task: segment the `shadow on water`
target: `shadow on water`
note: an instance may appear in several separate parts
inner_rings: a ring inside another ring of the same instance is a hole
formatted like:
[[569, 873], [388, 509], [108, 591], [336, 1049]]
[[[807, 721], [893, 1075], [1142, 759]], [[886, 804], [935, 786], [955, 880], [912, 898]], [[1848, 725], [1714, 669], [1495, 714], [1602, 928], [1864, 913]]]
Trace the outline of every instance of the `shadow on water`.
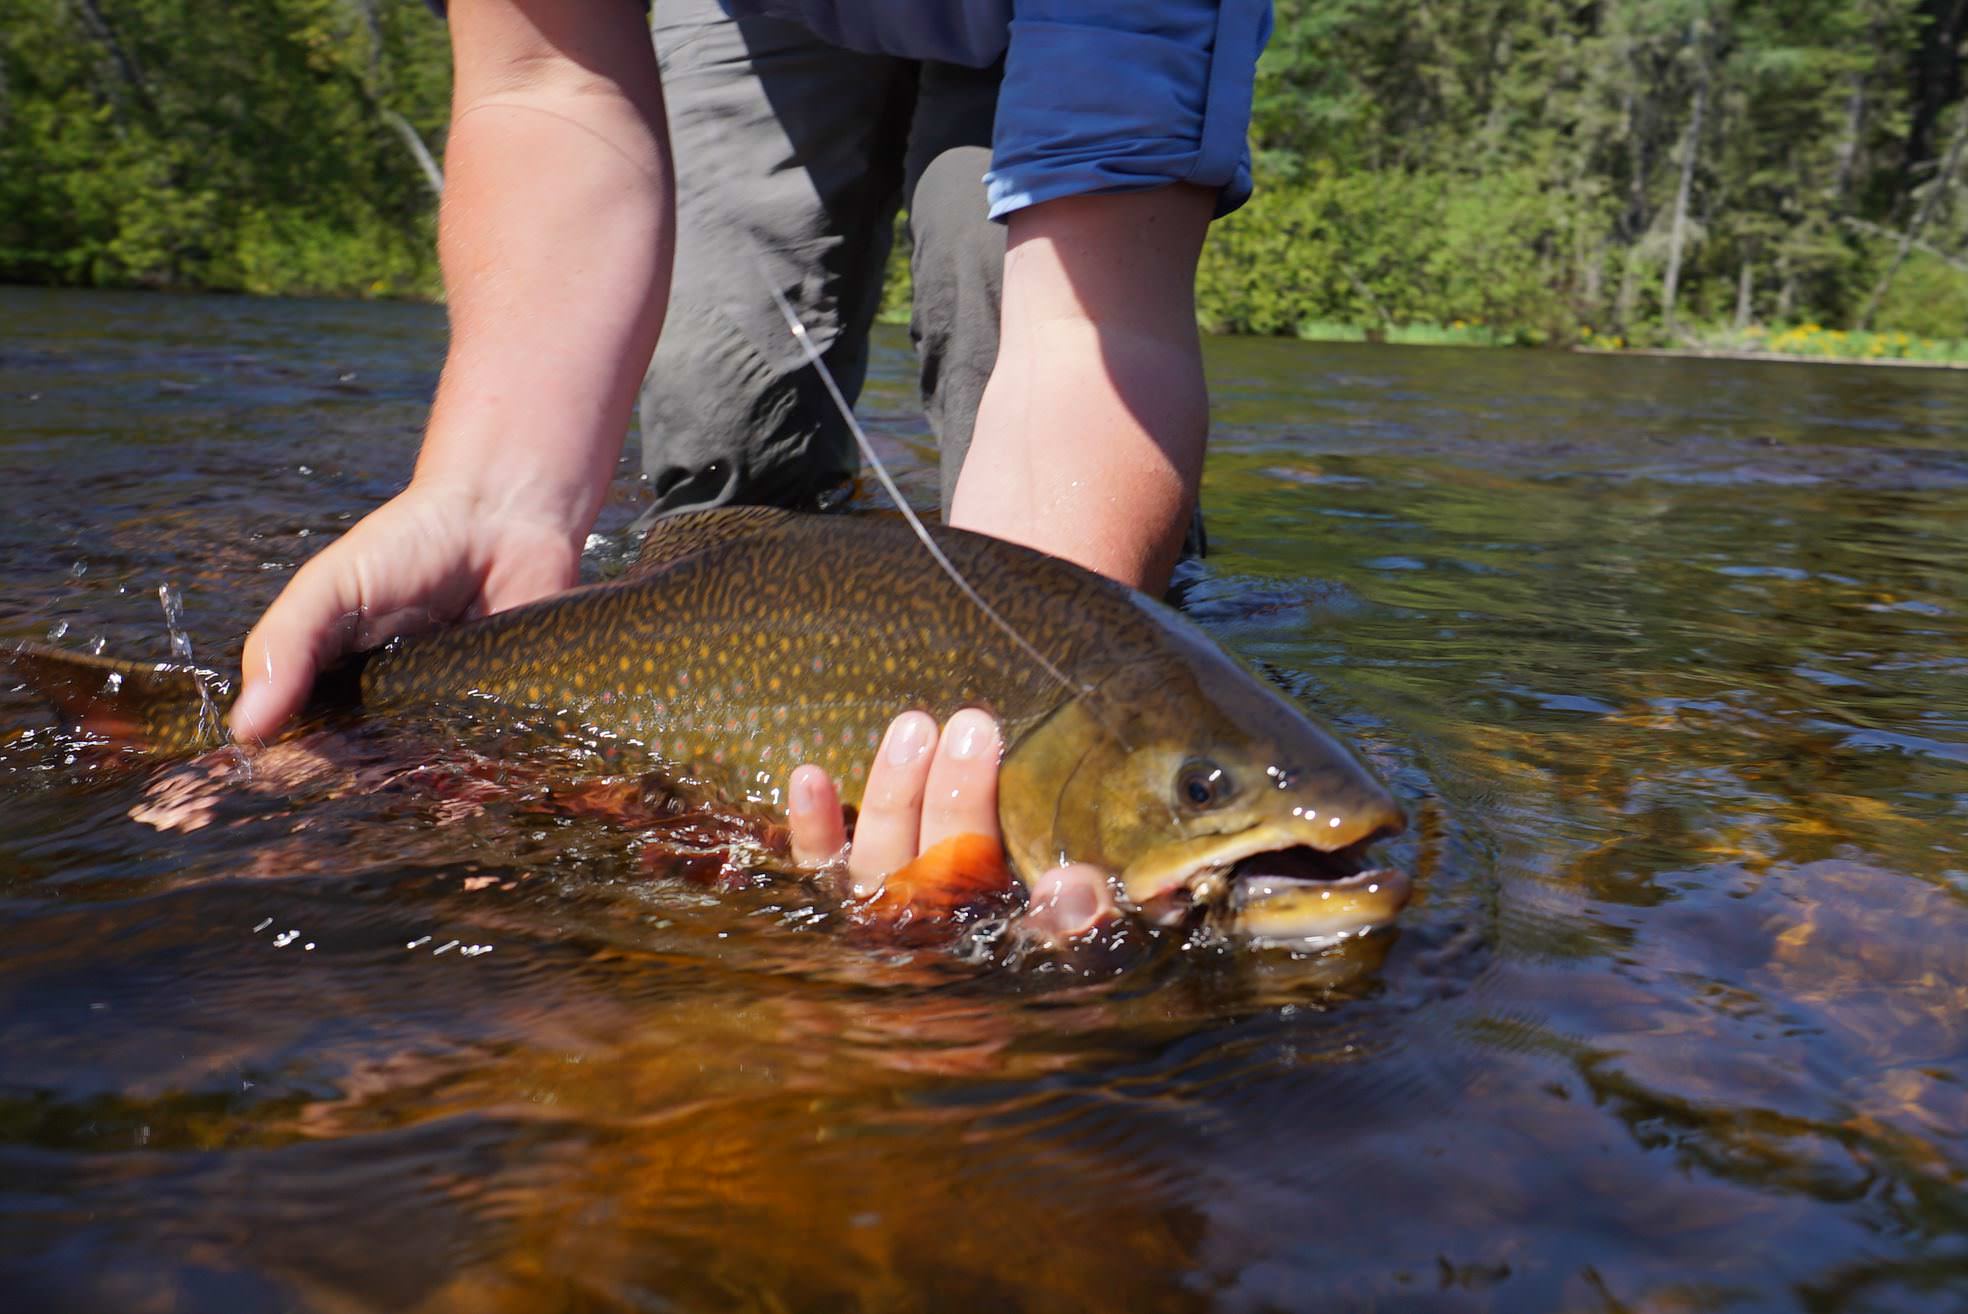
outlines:
[[[1929, 374], [1235, 341], [1210, 344], [1219, 426], [1205, 488], [1214, 556], [1190, 603], [1198, 620], [1360, 744], [1407, 801], [1415, 824], [1397, 849], [1420, 891], [1399, 932], [1357, 960], [1173, 951], [1112, 979], [998, 970], [846, 935], [809, 891], [780, 883], [718, 895], [609, 825], [445, 787], [412, 725], [319, 732], [240, 783], [223, 766], [108, 757], [50, 733], [18, 694], [0, 699], [0, 1287], [16, 1310], [947, 1309], [1948, 1310], [1968, 1282], [1968, 627], [1968, 380]], [[406, 477], [441, 348], [442, 318], [429, 308], [0, 291], [0, 441], [14, 512], [0, 522], [0, 642], [43, 637], [162, 659], [158, 586], [174, 584], [200, 657], [225, 660], [291, 569]], [[881, 340], [864, 409], [911, 492], [933, 497], [936, 466], [911, 403], [906, 343]], [[590, 554], [595, 572], [618, 567], [638, 494], [625, 466]]]

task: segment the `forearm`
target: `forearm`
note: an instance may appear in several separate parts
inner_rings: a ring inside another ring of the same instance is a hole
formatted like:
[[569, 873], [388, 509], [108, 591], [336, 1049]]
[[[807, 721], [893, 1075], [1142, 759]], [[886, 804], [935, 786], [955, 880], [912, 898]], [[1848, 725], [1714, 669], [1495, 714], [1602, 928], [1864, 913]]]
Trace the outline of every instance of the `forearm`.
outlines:
[[952, 522], [1038, 548], [1146, 591], [1164, 589], [1182, 543], [1200, 475], [1207, 421], [1207, 399], [1196, 347], [1070, 320], [1037, 324], [1002, 343], [999, 361], [979, 412], [976, 430], [952, 510]]
[[495, 33], [505, 58], [467, 57], [489, 19], [460, 2], [452, 6], [458, 77], [439, 245], [451, 320], [451, 343], [416, 473], [418, 484], [448, 486], [481, 503], [486, 511], [560, 522], [577, 538], [592, 524], [620, 449], [640, 378], [655, 344], [667, 298], [673, 247], [673, 185], [655, 65], [638, 19], [622, 37], [642, 42], [641, 57], [591, 56], [562, 32], [551, 35], [574, 48], [515, 60], [510, 33]]
[[1006, 260], [999, 357], [978, 414], [973, 441], [953, 500], [951, 522], [1041, 549], [1153, 593], [1164, 588], [1182, 543], [1200, 476], [1207, 429], [1207, 399], [1193, 309], [1193, 270], [1213, 199], [1200, 189], [1172, 187], [1155, 192], [1058, 200], [1015, 216]]

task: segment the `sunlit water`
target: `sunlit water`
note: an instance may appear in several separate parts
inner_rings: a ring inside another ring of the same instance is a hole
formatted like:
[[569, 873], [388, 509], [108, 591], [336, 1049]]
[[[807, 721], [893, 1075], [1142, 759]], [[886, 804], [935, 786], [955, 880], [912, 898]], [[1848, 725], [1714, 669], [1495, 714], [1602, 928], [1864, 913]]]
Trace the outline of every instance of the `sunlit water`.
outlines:
[[[35, 1310], [1043, 1310], [1948, 1311], [1968, 1308], [1968, 386], [1963, 375], [1223, 341], [1210, 345], [1217, 428], [1205, 492], [1213, 554], [1190, 607], [1206, 626], [1358, 742], [1402, 793], [1415, 824], [1390, 852], [1418, 876], [1419, 897], [1377, 960], [1170, 952], [1111, 979], [1005, 970], [851, 936], [798, 886], [717, 895], [607, 820], [475, 796], [418, 769], [431, 748], [402, 724], [317, 736], [279, 770], [105, 759], [54, 736], [23, 695], [0, 692], [0, 1074], [0, 1309]], [[425, 308], [0, 291], [0, 642], [42, 638], [156, 660], [171, 652], [158, 589], [173, 587], [198, 658], [223, 666], [289, 571], [406, 478], [441, 347], [441, 316]], [[934, 466], [910, 406], [906, 343], [886, 336], [865, 407], [914, 495], [933, 495]], [[590, 555], [596, 573], [619, 564], [638, 493], [625, 465]]]

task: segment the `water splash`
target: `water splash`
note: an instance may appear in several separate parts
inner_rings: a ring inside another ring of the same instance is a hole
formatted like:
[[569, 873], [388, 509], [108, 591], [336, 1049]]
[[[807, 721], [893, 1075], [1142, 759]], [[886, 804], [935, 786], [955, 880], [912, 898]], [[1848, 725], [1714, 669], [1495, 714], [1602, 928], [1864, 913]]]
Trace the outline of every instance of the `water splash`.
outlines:
[[174, 659], [189, 663], [192, 658], [192, 646], [188, 635], [183, 628], [183, 610], [181, 596], [173, 584], [166, 583], [159, 586], [158, 593], [166, 621], [170, 650]]
[[166, 622], [171, 655], [174, 660], [189, 668], [201, 702], [198, 732], [201, 739], [222, 739], [222, 719], [210, 693], [205, 673], [192, 667], [193, 651], [189, 636], [183, 626], [183, 608], [181, 595], [174, 585], [167, 582], [159, 586], [158, 595]]

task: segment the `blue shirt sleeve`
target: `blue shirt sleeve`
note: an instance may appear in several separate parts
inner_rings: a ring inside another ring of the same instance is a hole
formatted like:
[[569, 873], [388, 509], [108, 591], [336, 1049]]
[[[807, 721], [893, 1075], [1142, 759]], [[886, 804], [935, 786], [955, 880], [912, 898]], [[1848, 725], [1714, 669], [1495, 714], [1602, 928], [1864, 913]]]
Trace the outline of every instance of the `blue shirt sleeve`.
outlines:
[[995, 126], [992, 167], [985, 177], [992, 219], [1060, 196], [1140, 190], [1182, 181], [1216, 189], [1219, 217], [1240, 206], [1252, 192], [1248, 135], [1255, 64], [1272, 27], [1268, 0], [1016, 0]]

